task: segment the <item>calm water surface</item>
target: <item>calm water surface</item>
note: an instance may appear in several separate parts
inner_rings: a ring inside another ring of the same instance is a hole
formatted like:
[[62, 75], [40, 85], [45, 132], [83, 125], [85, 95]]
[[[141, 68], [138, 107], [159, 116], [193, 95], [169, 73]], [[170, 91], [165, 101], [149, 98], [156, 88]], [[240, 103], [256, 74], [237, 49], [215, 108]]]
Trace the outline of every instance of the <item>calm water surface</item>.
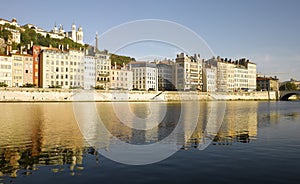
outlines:
[[[79, 129], [73, 111], [73, 103], [0, 103], [1, 110], [0, 123], [0, 183], [125, 183], [190, 183], [194, 182], [207, 183], [300, 183], [300, 102], [227, 102], [223, 123], [210, 145], [200, 152], [199, 146], [204, 140], [204, 130], [207, 126], [208, 119], [207, 115], [211, 105], [218, 102], [203, 102], [201, 105], [198, 124], [191, 137], [182, 136], [181, 149], [169, 158], [157, 163], [137, 166], [121, 164], [106, 158], [89, 145]], [[164, 139], [174, 130], [178, 120], [182, 104], [174, 103], [160, 103], [156, 102], [154, 106], [156, 110], [150, 113], [150, 103], [130, 103], [129, 110], [141, 119], [151, 115], [159, 114], [161, 106], [167, 107], [166, 115], [161, 122], [146, 122], [147, 126], [154, 126], [148, 130], [137, 130], [123, 124], [119, 120], [114, 114], [114, 109], [111, 103], [97, 103], [96, 108], [106, 127], [113, 136], [125, 142], [138, 145], [151, 144]], [[107, 140], [99, 139], [99, 135], [95, 132], [86, 134], [91, 139], [95, 139], [103, 149], [109, 150], [113, 143]], [[185, 113], [185, 126], [190, 123], [189, 114]], [[87, 121], [86, 127], [94, 126]], [[87, 108], [85, 115], [89, 114]]]

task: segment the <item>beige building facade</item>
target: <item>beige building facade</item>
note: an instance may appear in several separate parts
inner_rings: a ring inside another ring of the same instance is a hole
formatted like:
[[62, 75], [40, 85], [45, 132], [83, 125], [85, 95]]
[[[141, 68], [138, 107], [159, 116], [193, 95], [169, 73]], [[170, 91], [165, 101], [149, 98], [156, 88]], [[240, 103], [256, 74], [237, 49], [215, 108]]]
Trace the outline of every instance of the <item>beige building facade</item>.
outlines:
[[12, 57], [8, 55], [4, 55], [0, 54], [0, 83], [4, 83], [5, 84], [9, 87], [12, 87]]
[[202, 91], [203, 84], [202, 77], [202, 60], [200, 59], [200, 55], [189, 56], [184, 53], [181, 53], [177, 55], [176, 60], [176, 69], [175, 73], [176, 77], [175, 76], [176, 84], [176, 89], [181, 90], [200, 90]]
[[39, 87], [46, 88], [52, 87], [71, 88], [82, 88], [84, 84], [83, 85], [84, 79], [84, 51], [75, 50], [63, 51], [59, 49], [49, 48], [42, 50], [40, 57], [39, 74]]
[[123, 67], [115, 65], [116, 66], [112, 66], [110, 74], [110, 88], [112, 89], [116, 89], [131, 90], [133, 87], [133, 73], [128, 66], [123, 66]]
[[97, 51], [96, 55], [95, 53], [96, 65], [96, 87], [103, 89], [109, 89], [110, 87], [110, 76], [111, 64], [110, 55], [107, 50], [103, 50], [105, 51]]

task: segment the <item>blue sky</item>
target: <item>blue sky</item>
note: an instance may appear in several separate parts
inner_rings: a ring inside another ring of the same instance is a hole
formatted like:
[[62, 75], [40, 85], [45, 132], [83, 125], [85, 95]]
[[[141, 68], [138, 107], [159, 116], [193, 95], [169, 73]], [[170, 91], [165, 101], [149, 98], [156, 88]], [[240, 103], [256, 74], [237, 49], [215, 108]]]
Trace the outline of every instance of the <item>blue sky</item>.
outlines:
[[[70, 29], [72, 22], [83, 27], [84, 31], [84, 42], [93, 44], [96, 30], [101, 35], [111, 28], [130, 21], [145, 19], [158, 19], [171, 21], [182, 25], [190, 29], [203, 38], [216, 55], [235, 59], [242, 57], [247, 57], [257, 64], [259, 72], [267, 74], [277, 75], [283, 80], [288, 79], [292, 77], [300, 80], [300, 10], [300, 1], [296, 0], [253, 0], [249, 1], [229, 0], [212, 0], [208, 1], [194, 0], [97, 0], [88, 0], [60, 1], [55, 0], [47, 1], [35, 1], [33, 0], [21, 1], [10, 0], [1, 3], [0, 10], [0, 17], [6, 19], [16, 18], [21, 25], [28, 23], [32, 23], [47, 30], [51, 30], [55, 22], [63, 25], [66, 30]], [[160, 44], [158, 49], [151, 49], [154, 45], [145, 43], [139, 45], [131, 46], [126, 49], [120, 50], [120, 53], [130, 55], [139, 59], [143, 56], [152, 55], [165, 56], [171, 58], [175, 57], [174, 49], [171, 49]], [[100, 48], [107, 48], [103, 44], [99, 43]]]

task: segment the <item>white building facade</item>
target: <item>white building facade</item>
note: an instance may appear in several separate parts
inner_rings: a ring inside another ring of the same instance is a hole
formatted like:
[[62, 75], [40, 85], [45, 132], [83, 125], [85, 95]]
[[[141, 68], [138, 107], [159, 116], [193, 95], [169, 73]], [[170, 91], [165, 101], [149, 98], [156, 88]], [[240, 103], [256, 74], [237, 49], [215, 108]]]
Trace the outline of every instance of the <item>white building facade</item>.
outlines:
[[12, 57], [8, 55], [1, 55], [0, 53], [0, 82], [5, 84], [9, 87], [12, 87]]
[[209, 64], [205, 65], [204, 64], [203, 71], [203, 91], [206, 92], [216, 92], [217, 90], [217, 69], [216, 67]]
[[251, 62], [247, 62], [248, 76], [248, 89], [254, 91], [256, 90], [256, 86], [258, 86], [256, 84], [257, 68], [256, 64]]
[[0, 25], [5, 25], [6, 24], [17, 27], [20, 27], [19, 24], [18, 24], [16, 19], [14, 17], [11, 21], [0, 18]]
[[256, 89], [256, 64], [251, 62], [248, 60], [244, 58], [237, 60], [233, 61], [230, 59], [225, 58], [225, 59], [219, 57], [215, 58], [213, 56], [213, 58], [206, 61], [206, 63], [216, 67], [217, 69], [217, 91], [220, 92], [230, 92], [244, 90], [249, 90], [251, 91]]
[[142, 90], [158, 90], [158, 74], [157, 70], [156, 65], [155, 63], [143, 62], [132, 62], [129, 64], [133, 72], [133, 89]]
[[84, 89], [89, 90], [95, 88], [96, 80], [96, 60], [94, 56], [84, 56]]
[[64, 51], [58, 49], [50, 48], [42, 50], [40, 57], [39, 74], [39, 87], [45, 88], [54, 87], [59, 87], [68, 89], [69, 88], [83, 88], [84, 76], [84, 52], [76, 50]]

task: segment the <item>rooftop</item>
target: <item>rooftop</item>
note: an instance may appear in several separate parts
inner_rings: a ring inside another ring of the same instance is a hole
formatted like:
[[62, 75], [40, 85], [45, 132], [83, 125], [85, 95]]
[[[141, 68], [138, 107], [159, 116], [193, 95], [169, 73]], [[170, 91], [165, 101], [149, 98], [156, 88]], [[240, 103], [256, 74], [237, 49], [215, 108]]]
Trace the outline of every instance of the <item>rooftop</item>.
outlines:
[[272, 80], [280, 80], [278, 78], [268, 77], [257, 77], [257, 81], [261, 81]]

